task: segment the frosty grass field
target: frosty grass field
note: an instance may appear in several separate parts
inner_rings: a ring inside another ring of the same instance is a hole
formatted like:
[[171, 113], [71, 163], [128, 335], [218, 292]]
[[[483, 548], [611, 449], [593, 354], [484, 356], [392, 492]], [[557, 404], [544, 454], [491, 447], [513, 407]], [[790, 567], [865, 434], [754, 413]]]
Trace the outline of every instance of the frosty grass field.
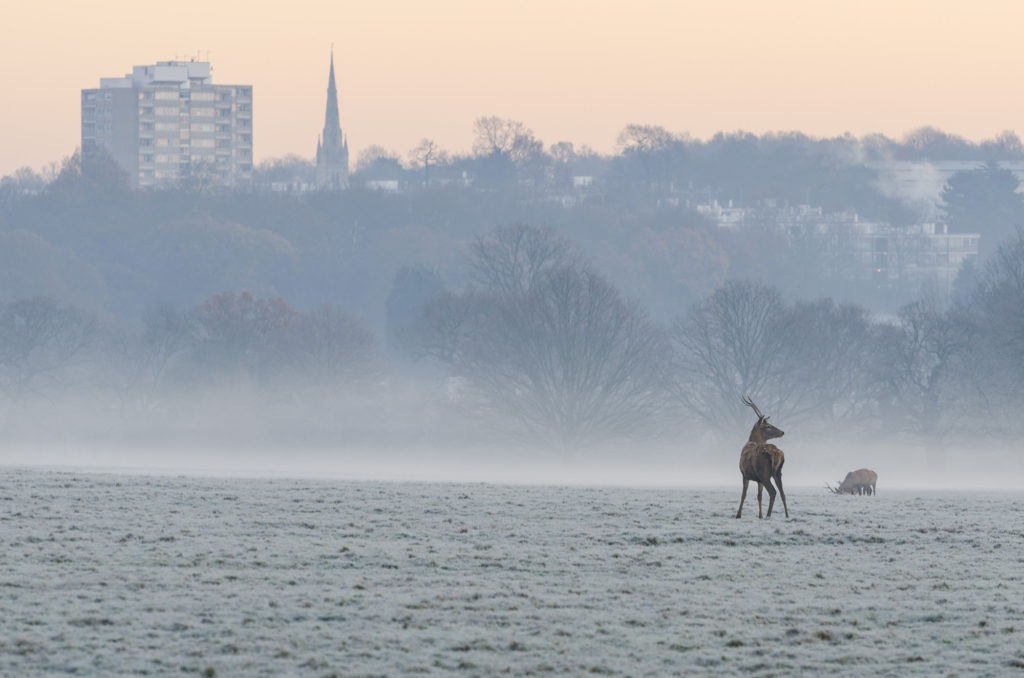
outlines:
[[734, 520], [740, 488], [704, 489], [641, 489], [276, 479], [237, 479], [71, 472], [0, 467], [0, 675], [113, 674], [283, 675], [532, 674], [548, 673], [633, 675], [712, 674], [1005, 675], [1024, 671], [1024, 503], [1020, 494], [888, 492], [880, 485], [878, 497], [837, 497], [809, 487], [789, 491], [791, 519], [757, 520], [756, 492], [750, 491], [742, 520]]

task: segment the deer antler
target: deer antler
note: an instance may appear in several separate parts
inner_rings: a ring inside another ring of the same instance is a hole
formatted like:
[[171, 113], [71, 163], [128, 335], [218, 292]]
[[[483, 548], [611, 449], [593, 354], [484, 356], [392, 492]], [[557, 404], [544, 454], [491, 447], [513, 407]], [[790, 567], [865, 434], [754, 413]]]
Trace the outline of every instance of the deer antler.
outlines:
[[759, 409], [754, 403], [749, 396], [744, 396], [740, 399], [744, 404], [753, 409], [759, 418], [763, 418], [764, 416]]

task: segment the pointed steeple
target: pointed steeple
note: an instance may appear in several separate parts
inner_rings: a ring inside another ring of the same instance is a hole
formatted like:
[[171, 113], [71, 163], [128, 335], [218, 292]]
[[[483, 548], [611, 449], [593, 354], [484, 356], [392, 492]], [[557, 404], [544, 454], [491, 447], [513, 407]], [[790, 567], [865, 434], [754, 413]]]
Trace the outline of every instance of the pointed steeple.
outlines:
[[347, 140], [341, 130], [338, 104], [333, 51], [332, 46], [331, 54], [324, 128], [318, 143], [317, 158], [317, 168], [318, 186], [322, 189], [338, 190], [347, 184], [348, 170], [348, 149]]
[[330, 68], [328, 85], [324, 132], [323, 136], [326, 141], [333, 133], [337, 133], [340, 137], [340, 119], [338, 106], [333, 53], [332, 49], [330, 60]]

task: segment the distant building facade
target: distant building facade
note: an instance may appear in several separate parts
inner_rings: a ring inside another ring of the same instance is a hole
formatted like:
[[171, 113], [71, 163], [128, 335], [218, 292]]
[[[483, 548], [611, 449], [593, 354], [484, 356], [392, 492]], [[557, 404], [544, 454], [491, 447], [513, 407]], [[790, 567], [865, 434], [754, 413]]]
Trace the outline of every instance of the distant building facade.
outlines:
[[134, 66], [132, 73], [120, 78], [100, 78], [100, 88], [81, 90], [81, 144], [83, 159], [100, 149], [105, 149], [126, 173], [132, 186], [138, 188], [166, 186], [189, 180], [231, 187], [251, 186], [253, 166], [253, 93], [251, 85], [215, 85], [212, 81], [210, 62], [201, 61], [161, 61], [154, 65]]
[[317, 185], [320, 190], [339, 190], [347, 186], [349, 161], [347, 138], [341, 130], [333, 56], [333, 50], [331, 55], [324, 128], [317, 145], [316, 156], [316, 165]]
[[715, 201], [693, 206], [697, 211], [712, 220], [721, 228], [736, 230], [757, 228], [766, 229], [786, 238], [791, 246], [798, 245], [815, 256], [830, 275], [845, 280], [869, 282], [880, 289], [902, 286], [920, 291], [926, 289], [948, 296], [964, 263], [977, 261], [981, 236], [977, 233], [950, 233], [943, 223], [921, 223], [903, 226], [861, 220], [855, 212], [826, 212], [820, 207], [801, 205], [778, 207], [773, 199], [756, 208], [734, 207], [731, 200], [727, 207]]
[[929, 285], [934, 292], [949, 294], [964, 263], [978, 259], [980, 235], [976, 233], [949, 233], [944, 224], [924, 223], [900, 227], [882, 223], [861, 222], [837, 237], [856, 264], [850, 277], [870, 281], [880, 286], [901, 282], [919, 290]]

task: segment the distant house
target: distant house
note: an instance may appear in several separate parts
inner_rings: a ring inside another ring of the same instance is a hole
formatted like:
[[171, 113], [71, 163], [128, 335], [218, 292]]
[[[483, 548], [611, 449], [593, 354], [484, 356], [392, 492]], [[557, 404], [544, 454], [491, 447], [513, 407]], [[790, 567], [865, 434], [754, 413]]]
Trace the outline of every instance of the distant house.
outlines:
[[709, 203], [699, 204], [695, 206], [696, 211], [714, 221], [719, 227], [732, 229], [741, 228], [746, 225], [748, 216], [752, 211], [742, 207], [733, 207], [733, 200], [729, 200], [727, 206], [719, 204], [716, 199]]
[[390, 192], [397, 192], [399, 189], [399, 180], [368, 180], [364, 182], [364, 187], [369, 190], [385, 191]]

